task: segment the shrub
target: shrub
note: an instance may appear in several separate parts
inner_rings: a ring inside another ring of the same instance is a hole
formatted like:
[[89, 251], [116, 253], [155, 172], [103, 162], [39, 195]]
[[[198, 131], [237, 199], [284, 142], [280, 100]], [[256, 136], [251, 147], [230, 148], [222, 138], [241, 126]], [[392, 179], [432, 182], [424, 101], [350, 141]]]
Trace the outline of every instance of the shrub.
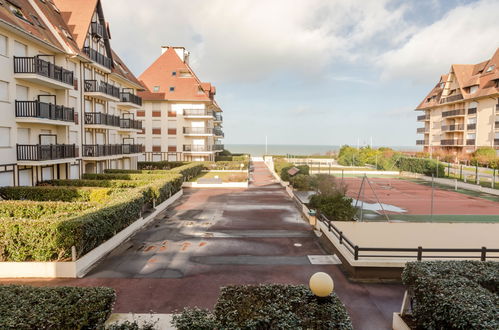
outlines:
[[418, 327], [426, 329], [499, 329], [499, 316], [497, 312], [497, 305], [499, 301], [499, 263], [495, 262], [463, 261], [431, 261], [429, 262], [416, 262], [408, 263], [403, 272], [402, 277], [403, 283], [409, 287], [414, 296], [413, 317]]
[[291, 168], [296, 167], [299, 171], [296, 175], [300, 174], [305, 175], [309, 175], [309, 166], [307, 165], [300, 165], [296, 166], [294, 165], [290, 165], [292, 166], [284, 167], [281, 170], [280, 176], [283, 181], [290, 181], [291, 177], [288, 172]]
[[114, 323], [106, 327], [106, 330], [153, 330], [157, 329], [156, 326], [156, 322], [149, 322], [143, 323], [143, 321], [141, 325], [136, 321], [132, 322], [127, 320], [128, 321]]
[[79, 214], [83, 211], [93, 207], [91, 204], [80, 202], [74, 202], [70, 203], [66, 202], [49, 202], [27, 201], [0, 201], [0, 218], [9, 217], [31, 219], [39, 219], [43, 217], [51, 217], [55, 216], [59, 217], [66, 216], [71, 216]]
[[310, 198], [309, 204], [309, 208], [314, 209], [318, 211], [329, 219], [335, 221], [351, 221], [356, 214], [357, 210], [352, 204], [352, 199], [345, 196], [339, 193], [335, 194], [329, 195], [318, 194], [314, 195]]
[[200, 174], [204, 167], [203, 163], [198, 162], [196, 163], [192, 163], [177, 167], [171, 170], [171, 173], [177, 173], [182, 175], [184, 179], [184, 181], [188, 181], [193, 178]]
[[111, 194], [115, 192], [111, 189], [105, 188], [90, 188], [82, 187], [78, 188], [72, 187], [60, 187], [38, 186], [36, 187], [0, 187], [0, 195], [3, 199], [10, 200], [21, 200], [44, 201], [89, 202], [101, 203], [106, 201]]
[[317, 174], [312, 182], [312, 188], [315, 188], [319, 194], [324, 195], [333, 195], [340, 194], [345, 196], [347, 191], [347, 185], [342, 182], [337, 180], [335, 176], [326, 174]]
[[156, 161], [152, 162], [138, 162], [137, 166], [138, 170], [170, 170], [170, 169], [182, 166], [186, 164], [186, 162], [174, 161]]
[[328, 297], [318, 299], [304, 286], [282, 285], [276, 284], [274, 285], [246, 286], [231, 286], [222, 288], [221, 292], [212, 314], [202, 310], [186, 310], [179, 316], [173, 319], [172, 324], [181, 330], [186, 329], [325, 329], [352, 329], [352, 324], [344, 306], [334, 293]]
[[70, 180], [55, 180], [45, 181], [41, 184], [44, 186], [63, 186], [86, 187], [95, 187], [118, 188], [133, 188], [143, 186], [149, 184], [151, 180], [86, 180], [84, 179], [74, 180], [68, 179]]
[[429, 176], [434, 175], [442, 178], [445, 174], [445, 167], [443, 164], [432, 159], [412, 158], [404, 157], [400, 157], [397, 161], [397, 167], [401, 170], [399, 171], [404, 171], [423, 174]]
[[315, 178], [313, 176], [301, 174], [298, 174], [290, 178], [290, 183], [295, 189], [305, 191], [311, 190], [314, 185], [314, 180]]
[[166, 177], [169, 174], [165, 173], [151, 174], [127, 173], [107, 173], [95, 174], [87, 173], [83, 174], [82, 178], [88, 180], [150, 180], [148, 181]]
[[[204, 168], [208, 170], [247, 170], [249, 165], [249, 161], [245, 160], [246, 161], [227, 161], [205, 162], [204, 164]], [[243, 164], [243, 167], [241, 167], [241, 164]]]
[[101, 329], [111, 313], [115, 298], [114, 289], [101, 287], [34, 287], [14, 285], [0, 286], [0, 329]]

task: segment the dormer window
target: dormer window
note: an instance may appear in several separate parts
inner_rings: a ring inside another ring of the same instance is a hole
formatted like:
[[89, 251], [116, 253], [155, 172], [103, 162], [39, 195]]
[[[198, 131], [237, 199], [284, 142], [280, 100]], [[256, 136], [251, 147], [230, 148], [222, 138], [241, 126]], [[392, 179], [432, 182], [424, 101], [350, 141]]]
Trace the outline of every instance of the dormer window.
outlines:
[[445, 86], [445, 82], [441, 82], [440, 84], [440, 88], [442, 88], [442, 90]]
[[492, 65], [488, 67], [486, 71], [486, 73], [491, 72], [493, 69], [494, 71], [495, 65]]
[[473, 85], [475, 86], [471, 86], [470, 89], [469, 93], [472, 94], [477, 92], [478, 91], [478, 87], [480, 86], [477, 85]]
[[176, 76], [177, 74], [176, 70], [175, 72], [174, 70], [172, 73], [172, 76]]
[[45, 28], [41, 23], [37, 16], [33, 15], [31, 15], [31, 16], [33, 20], [36, 24], [37, 25], [42, 28]]
[[153, 92], [159, 92], [160, 88], [160, 86], [154, 86], [153, 88]]
[[172, 92], [176, 91], [175, 90], [175, 87], [169, 87], [169, 91]]
[[12, 13], [17, 17], [19, 18], [27, 21], [27, 20], [22, 11], [21, 8], [18, 7], [11, 4], [10, 4], [9, 8]]

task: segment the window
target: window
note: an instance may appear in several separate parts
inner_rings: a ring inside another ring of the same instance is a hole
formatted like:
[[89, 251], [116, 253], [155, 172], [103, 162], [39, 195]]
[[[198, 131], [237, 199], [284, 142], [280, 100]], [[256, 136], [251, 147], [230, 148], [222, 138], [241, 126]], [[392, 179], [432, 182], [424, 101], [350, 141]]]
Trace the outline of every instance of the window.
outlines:
[[6, 36], [2, 35], [0, 35], [0, 55], [7, 56], [7, 46], [8, 38]]
[[154, 86], [153, 88], [153, 92], [159, 92], [160, 88], [160, 86]]
[[9, 100], [9, 83], [4, 81], [0, 81], [0, 101], [8, 102]]
[[13, 5], [14, 4], [10, 4], [9, 8], [12, 13], [17, 17], [21, 19], [26, 20], [26, 18], [23, 13], [21, 9], [21, 8], [18, 7]]
[[27, 55], [27, 47], [26, 45], [16, 41], [14, 43], [14, 56], [21, 57], [26, 57]]
[[10, 147], [11, 145], [11, 136], [10, 138], [11, 132], [11, 128], [9, 127], [0, 127], [0, 147]]
[[472, 94], [476, 92], [477, 92], [479, 86], [477, 85], [473, 85], [475, 86], [471, 86], [470, 89], [470, 94]]
[[476, 139], [476, 134], [474, 133], [469, 133], [468, 135], [467, 133], [467, 138], [468, 140], [472, 140]]
[[169, 87], [169, 91], [172, 92], [176, 91], [175, 90], [175, 87]]
[[477, 118], [475, 117], [470, 117], [472, 118], [468, 118], [468, 124], [476, 124], [477, 120]]
[[488, 67], [486, 71], [487, 73], [492, 71], [493, 69], [494, 71], [495, 65], [492, 65]]
[[21, 101], [28, 101], [29, 95], [29, 91], [28, 87], [20, 85], [16, 85], [16, 100]]
[[31, 16], [33, 20], [36, 24], [37, 25], [42, 28], [45, 29], [45, 28], [42, 24], [37, 16], [33, 15], [31, 15]]
[[176, 76], [177, 72], [175, 71], [173, 71], [172, 74], [172, 76]]

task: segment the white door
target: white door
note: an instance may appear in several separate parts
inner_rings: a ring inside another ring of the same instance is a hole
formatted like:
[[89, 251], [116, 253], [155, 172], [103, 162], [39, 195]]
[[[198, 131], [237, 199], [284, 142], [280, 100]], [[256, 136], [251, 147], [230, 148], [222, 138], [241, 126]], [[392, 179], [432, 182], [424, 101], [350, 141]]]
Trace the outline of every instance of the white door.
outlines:
[[18, 128], [17, 131], [17, 143], [22, 145], [26, 145], [30, 144], [30, 129], [28, 128]]
[[79, 179], [79, 165], [71, 165], [70, 168], [70, 179]]
[[85, 144], [93, 144], [93, 140], [91, 131], [86, 131], [85, 134]]
[[28, 87], [20, 85], [16, 85], [16, 100], [19, 101], [27, 101], [29, 96], [29, 91]]
[[42, 170], [42, 178], [44, 181], [48, 180], [52, 180], [53, 178], [53, 167], [43, 167]]
[[21, 57], [26, 57], [27, 55], [27, 46], [17, 41], [14, 41], [14, 56]]
[[18, 175], [19, 173], [19, 186], [32, 186], [32, 170], [30, 169], [26, 169], [22, 170], [19, 170]]
[[130, 160], [129, 158], [125, 158], [124, 161], [124, 169], [130, 169]]
[[0, 175], [0, 186], [13, 186], [14, 184], [13, 172], [1, 172]]
[[96, 133], [96, 144], [100, 145], [104, 145], [105, 143], [105, 134], [103, 133]]

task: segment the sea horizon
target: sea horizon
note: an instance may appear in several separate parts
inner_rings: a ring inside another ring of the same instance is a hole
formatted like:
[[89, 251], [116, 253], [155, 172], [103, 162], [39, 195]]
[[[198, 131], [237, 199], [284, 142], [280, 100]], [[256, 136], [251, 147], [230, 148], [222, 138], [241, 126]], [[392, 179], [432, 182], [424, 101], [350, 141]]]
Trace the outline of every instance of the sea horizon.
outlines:
[[[340, 151], [341, 145], [310, 145], [288, 144], [268, 144], [267, 146], [264, 144], [225, 144], [225, 149], [230, 151], [232, 153], [248, 153], [254, 156], [263, 156], [264, 154], [275, 155], [284, 155], [288, 154], [293, 155], [326, 155], [327, 153]], [[417, 146], [373, 146], [373, 148], [386, 147], [401, 151], [419, 151], [422, 149]]]

